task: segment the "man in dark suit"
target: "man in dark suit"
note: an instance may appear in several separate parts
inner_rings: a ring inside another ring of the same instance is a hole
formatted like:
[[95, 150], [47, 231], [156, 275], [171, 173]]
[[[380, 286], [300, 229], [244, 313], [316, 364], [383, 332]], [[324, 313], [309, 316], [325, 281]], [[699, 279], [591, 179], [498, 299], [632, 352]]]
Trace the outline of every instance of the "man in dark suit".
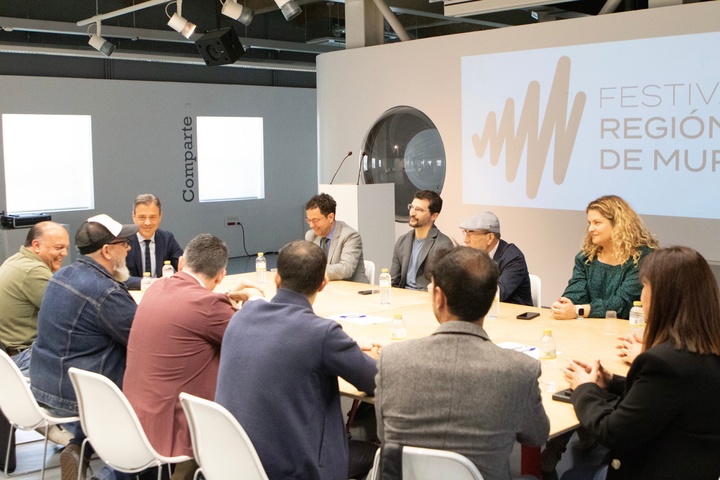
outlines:
[[532, 306], [531, 286], [527, 264], [523, 254], [516, 245], [501, 239], [500, 224], [496, 215], [491, 212], [484, 212], [471, 217], [460, 225], [464, 235], [464, 243], [469, 247], [485, 251], [498, 265], [500, 273], [499, 281], [500, 295], [500, 301], [510, 303]]
[[402, 288], [421, 290], [425, 290], [429, 282], [425, 275], [428, 265], [428, 261], [436, 251], [454, 247], [451, 239], [439, 231], [434, 224], [442, 208], [442, 199], [436, 192], [428, 190], [422, 190], [415, 193], [412, 203], [408, 205], [409, 213], [409, 226], [414, 229], [399, 238], [395, 244], [390, 272], [392, 279], [392, 286]]
[[364, 353], [336, 322], [316, 316], [311, 307], [317, 295], [329, 281], [325, 275], [326, 257], [319, 247], [308, 241], [295, 241], [282, 248], [278, 256], [276, 277], [277, 293], [270, 302], [260, 299], [246, 302], [241, 310], [233, 316], [222, 340], [216, 400], [233, 414], [246, 431], [254, 446], [270, 480], [290, 479], [307, 480], [346, 480], [348, 476], [348, 444], [340, 404], [338, 375], [360, 390], [372, 395], [375, 388], [376, 361]]
[[464, 455], [476, 465], [486, 480], [510, 480], [509, 456], [515, 441], [532, 446], [540, 446], [546, 441], [549, 431], [549, 421], [543, 407], [538, 382], [541, 371], [540, 362], [522, 353], [501, 348], [492, 343], [482, 326], [497, 289], [498, 268], [485, 252], [465, 247], [457, 247], [444, 255], [440, 254], [432, 267], [430, 289], [434, 313], [440, 325], [432, 336], [387, 345], [380, 351], [375, 402], [380, 441], [453, 451]]
[[128, 239], [131, 249], [126, 259], [126, 263], [130, 273], [130, 277], [126, 283], [129, 290], [139, 290], [142, 277], [145, 272], [150, 272], [152, 278], [162, 278], [162, 269], [165, 261], [169, 260], [176, 272], [178, 268], [178, 258], [183, 255], [183, 251], [171, 232], [159, 229], [162, 218], [162, 210], [161, 203], [158, 197], [152, 194], [141, 194], [135, 198], [132, 215], [133, 221], [139, 228], [137, 235], [133, 235]]
[[326, 272], [329, 280], [346, 280], [363, 283], [369, 283], [365, 272], [362, 240], [358, 232], [344, 222], [335, 219], [336, 203], [332, 196], [323, 193], [313, 196], [306, 204], [306, 221], [311, 228], [305, 235], [305, 240], [312, 242], [322, 248], [327, 257], [327, 267]]

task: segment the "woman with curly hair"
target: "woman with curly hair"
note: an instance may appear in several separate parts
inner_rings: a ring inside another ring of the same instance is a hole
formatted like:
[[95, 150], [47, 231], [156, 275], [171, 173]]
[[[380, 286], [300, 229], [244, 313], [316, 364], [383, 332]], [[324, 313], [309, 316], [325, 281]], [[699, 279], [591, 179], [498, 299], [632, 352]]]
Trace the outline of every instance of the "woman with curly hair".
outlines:
[[586, 210], [588, 223], [587, 231], [582, 250], [576, 256], [573, 274], [562, 296], [551, 307], [555, 319], [575, 319], [581, 307], [585, 317], [604, 317], [607, 310], [616, 310], [618, 318], [628, 319], [633, 302], [640, 298], [641, 286], [638, 276], [638, 267], [640, 260], [658, 246], [657, 240], [645, 227], [636, 212], [620, 197], [613, 195], [607, 195], [590, 202]]

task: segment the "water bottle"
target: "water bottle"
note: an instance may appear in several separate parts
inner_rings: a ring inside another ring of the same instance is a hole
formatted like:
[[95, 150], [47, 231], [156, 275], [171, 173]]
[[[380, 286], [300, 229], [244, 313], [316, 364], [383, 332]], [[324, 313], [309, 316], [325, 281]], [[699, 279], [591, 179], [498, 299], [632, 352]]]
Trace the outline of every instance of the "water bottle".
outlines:
[[390, 305], [392, 292], [391, 291], [391, 283], [392, 279], [387, 268], [382, 268], [381, 273], [379, 277], [380, 295], [380, 303], [384, 305]]
[[162, 277], [165, 278], [173, 276], [175, 272], [170, 260], [165, 260], [162, 269]]
[[151, 273], [149, 272], [144, 272], [140, 285], [140, 290], [144, 292], [145, 291], [147, 290], [152, 283]]
[[500, 290], [498, 286], [491, 307], [487, 314], [487, 319], [491, 320], [495, 320], [499, 318], [500, 298]]
[[552, 330], [548, 329], [543, 330], [543, 335], [540, 341], [540, 360], [551, 360], [556, 358], [557, 346], [556, 342], [552, 334]]
[[261, 285], [265, 283], [266, 279], [267, 262], [263, 252], [258, 252], [256, 260], [256, 269], [257, 283]]
[[401, 314], [397, 313], [399, 314], [395, 314], [391, 324], [391, 340], [402, 340], [407, 338], [407, 330], [406, 325]]
[[641, 301], [634, 301], [633, 306], [630, 311], [629, 318], [630, 330], [632, 334], [637, 334], [642, 337], [645, 325], [644, 313]]

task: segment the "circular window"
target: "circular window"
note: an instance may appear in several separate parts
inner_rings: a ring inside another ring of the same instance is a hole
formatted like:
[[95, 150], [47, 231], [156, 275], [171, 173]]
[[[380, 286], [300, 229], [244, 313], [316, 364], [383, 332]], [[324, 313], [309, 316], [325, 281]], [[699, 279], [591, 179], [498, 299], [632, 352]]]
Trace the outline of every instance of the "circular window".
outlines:
[[407, 106], [401, 106], [390, 109], [383, 114], [369, 131], [364, 142], [361, 166], [366, 184], [395, 183], [395, 216], [397, 222], [407, 222], [409, 218], [407, 206], [412, 200], [414, 193], [418, 190], [431, 190], [440, 194], [444, 184], [446, 169], [446, 158], [443, 143], [438, 130], [430, 119], [417, 109]]

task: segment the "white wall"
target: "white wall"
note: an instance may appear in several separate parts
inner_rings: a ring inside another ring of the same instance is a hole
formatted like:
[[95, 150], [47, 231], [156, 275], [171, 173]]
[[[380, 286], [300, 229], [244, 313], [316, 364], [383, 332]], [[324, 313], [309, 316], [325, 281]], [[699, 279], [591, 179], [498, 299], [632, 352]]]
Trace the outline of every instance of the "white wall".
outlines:
[[[71, 241], [80, 223], [96, 213], [106, 213], [122, 223], [131, 223], [132, 201], [138, 193], [155, 193], [163, 203], [162, 228], [173, 231], [183, 247], [196, 234], [207, 232], [217, 235], [227, 242], [231, 256], [244, 256], [242, 228], [225, 226], [225, 216], [237, 217], [244, 226], [245, 247], [251, 255], [259, 251], [276, 251], [288, 241], [303, 238], [306, 227], [304, 220], [304, 205], [317, 189], [316, 108], [315, 90], [290, 88], [57, 78], [0, 76], [0, 113], [73, 114], [92, 115], [95, 204], [94, 211], [62, 212], [52, 213], [53, 220], [69, 225]], [[196, 127], [195, 116], [245, 116], [264, 117], [265, 199], [200, 204], [197, 199], [188, 203], [183, 199], [186, 177], [183, 138], [184, 119], [191, 116]], [[36, 171], [28, 164], [28, 173], [51, 189], [73, 188], [55, 183], [52, 171]], [[0, 177], [0, 201], [5, 205], [4, 177]]]
[[[383, 111], [406, 104], [421, 110], [435, 123], [444, 142], [447, 160], [447, 175], [443, 193], [444, 207], [436, 225], [443, 231], [460, 242], [458, 224], [475, 212], [491, 209], [500, 217], [503, 238], [518, 245], [525, 252], [530, 272], [542, 276], [544, 302], [548, 305], [562, 292], [572, 271], [573, 258], [581, 246], [586, 224], [584, 211], [574, 211], [464, 204], [462, 199], [461, 58], [465, 56], [693, 33], [717, 31], [720, 14], [720, 2], [700, 3], [515, 27], [323, 54], [318, 59], [319, 172], [321, 183], [328, 182], [345, 151], [361, 151], [365, 135]], [[710, 260], [720, 261], [720, 221], [693, 218], [645, 216], [644, 221], [664, 245], [686, 244], [698, 249]], [[343, 168], [335, 182], [353, 182], [355, 171]], [[698, 59], [707, 68], [718, 70], [716, 59]], [[606, 193], [623, 194], [608, 183]], [[673, 195], [672, 191], [654, 193], [658, 195]], [[585, 205], [597, 195], [581, 200]], [[509, 72], [499, 71], [492, 74], [501, 76]], [[398, 232], [406, 231], [407, 227], [399, 226]], [[713, 112], [718, 113], [717, 105], [712, 105]]]

